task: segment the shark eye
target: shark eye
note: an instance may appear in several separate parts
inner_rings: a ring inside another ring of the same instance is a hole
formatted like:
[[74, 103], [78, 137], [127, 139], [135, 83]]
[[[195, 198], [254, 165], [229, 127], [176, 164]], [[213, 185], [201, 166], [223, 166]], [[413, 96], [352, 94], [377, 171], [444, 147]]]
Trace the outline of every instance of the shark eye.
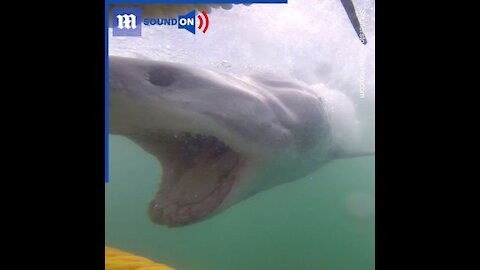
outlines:
[[156, 69], [151, 71], [149, 74], [149, 79], [152, 84], [160, 86], [165, 87], [170, 85], [175, 81], [176, 73], [174, 70], [170, 70], [166, 68], [159, 68], [161, 69]]

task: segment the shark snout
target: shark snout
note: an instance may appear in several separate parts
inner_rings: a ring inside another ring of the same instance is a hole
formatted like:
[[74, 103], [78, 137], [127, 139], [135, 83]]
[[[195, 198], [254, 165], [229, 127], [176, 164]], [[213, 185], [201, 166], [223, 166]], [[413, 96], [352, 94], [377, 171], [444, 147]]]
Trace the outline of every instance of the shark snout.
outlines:
[[214, 94], [214, 89], [219, 88], [216, 82], [212, 81], [206, 71], [200, 70], [194, 70], [188, 66], [182, 64], [159, 61], [153, 61], [114, 56], [109, 56], [109, 77], [110, 91], [112, 95], [126, 95], [130, 97], [151, 99], [161, 99], [167, 101], [170, 105], [183, 103], [191, 98], [196, 101], [200, 100], [205, 96]]

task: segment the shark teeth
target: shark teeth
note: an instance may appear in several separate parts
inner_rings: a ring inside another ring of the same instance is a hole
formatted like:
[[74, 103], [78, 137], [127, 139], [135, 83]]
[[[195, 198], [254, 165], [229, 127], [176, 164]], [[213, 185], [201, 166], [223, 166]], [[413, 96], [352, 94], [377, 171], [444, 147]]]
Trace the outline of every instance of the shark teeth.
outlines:
[[231, 191], [243, 163], [241, 157], [234, 151], [216, 138], [211, 136], [204, 136], [197, 134], [178, 133], [170, 135], [166, 140], [170, 149], [163, 154], [163, 160], [164, 172], [161, 185], [156, 197], [150, 204], [150, 217], [156, 223], [173, 227], [187, 225], [204, 219], [216, 210], [222, 203]]

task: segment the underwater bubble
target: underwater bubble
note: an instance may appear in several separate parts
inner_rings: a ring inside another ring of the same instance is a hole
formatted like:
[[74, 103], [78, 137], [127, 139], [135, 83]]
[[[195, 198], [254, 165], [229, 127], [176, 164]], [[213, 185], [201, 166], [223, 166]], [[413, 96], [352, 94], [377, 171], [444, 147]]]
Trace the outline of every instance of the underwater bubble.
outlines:
[[222, 60], [220, 64], [222, 67], [226, 68], [230, 68], [232, 66], [229, 61], [225, 60]]
[[363, 219], [361, 220], [369, 219], [374, 217], [375, 209], [375, 204], [373, 195], [369, 195], [363, 192], [352, 192], [347, 196], [346, 201], [346, 206], [348, 214], [353, 218], [358, 219]]

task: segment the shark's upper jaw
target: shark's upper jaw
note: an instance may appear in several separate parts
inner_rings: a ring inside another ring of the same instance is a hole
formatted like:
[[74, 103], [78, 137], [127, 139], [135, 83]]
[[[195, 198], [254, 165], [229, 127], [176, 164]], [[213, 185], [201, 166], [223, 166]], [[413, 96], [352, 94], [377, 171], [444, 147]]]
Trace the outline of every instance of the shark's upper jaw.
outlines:
[[182, 226], [194, 223], [208, 217], [218, 209], [239, 182], [241, 173], [246, 165], [243, 157], [215, 137], [188, 133], [172, 133], [168, 132], [156, 137], [154, 142], [150, 141], [149, 145], [153, 143], [159, 146], [154, 152], [161, 162], [163, 169], [163, 174], [160, 188], [154, 200], [150, 203], [149, 214], [152, 221], [159, 224], [174, 227]]

